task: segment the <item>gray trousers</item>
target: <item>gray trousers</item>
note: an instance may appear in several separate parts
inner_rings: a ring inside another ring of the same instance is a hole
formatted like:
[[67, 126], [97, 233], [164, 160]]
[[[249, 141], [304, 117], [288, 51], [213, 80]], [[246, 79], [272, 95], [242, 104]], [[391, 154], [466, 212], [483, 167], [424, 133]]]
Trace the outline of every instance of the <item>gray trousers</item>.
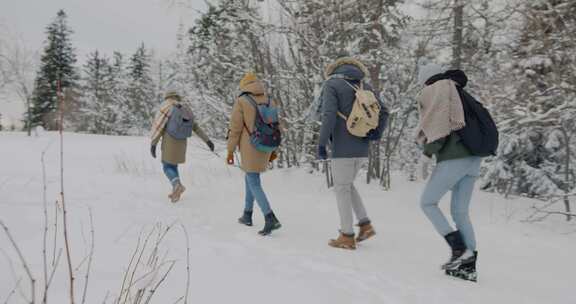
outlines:
[[359, 223], [364, 223], [369, 221], [365, 207], [359, 194], [354, 184], [355, 179], [363, 164], [367, 160], [364, 158], [336, 158], [331, 160], [333, 178], [334, 180], [334, 189], [336, 196], [340, 218], [341, 226], [340, 231], [345, 234], [354, 234], [353, 223], [353, 212], [354, 212]]

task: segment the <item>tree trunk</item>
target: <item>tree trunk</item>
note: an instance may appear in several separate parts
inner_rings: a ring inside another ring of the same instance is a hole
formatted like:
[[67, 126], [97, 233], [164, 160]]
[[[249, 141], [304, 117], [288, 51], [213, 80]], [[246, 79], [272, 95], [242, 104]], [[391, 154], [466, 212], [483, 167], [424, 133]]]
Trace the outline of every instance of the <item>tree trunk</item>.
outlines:
[[27, 135], [30, 136], [31, 136], [31, 132], [32, 126], [31, 112], [30, 97], [27, 96], [26, 98], [27, 116], [26, 122], [27, 126]]
[[[570, 135], [566, 129], [566, 128], [562, 127], [561, 130], [564, 137], [564, 143], [566, 151], [565, 162], [565, 170], [564, 168], [565, 176], [565, 188], [564, 190], [566, 195], [568, 195], [572, 188], [570, 182], [570, 164], [571, 158], [570, 139]], [[564, 196], [564, 202], [567, 220], [568, 221], [572, 220], [570, 201], [568, 196]]]
[[463, 38], [464, 16], [464, 7], [465, 5], [463, 0], [454, 0], [454, 6], [453, 10], [454, 20], [453, 39], [452, 52], [452, 69], [462, 69]]

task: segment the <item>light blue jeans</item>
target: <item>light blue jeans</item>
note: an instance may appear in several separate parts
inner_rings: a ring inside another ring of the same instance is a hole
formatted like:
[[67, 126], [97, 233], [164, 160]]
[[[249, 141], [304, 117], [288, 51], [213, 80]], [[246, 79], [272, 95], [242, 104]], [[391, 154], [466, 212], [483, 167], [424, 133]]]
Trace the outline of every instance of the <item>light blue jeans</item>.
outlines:
[[180, 180], [178, 169], [178, 165], [164, 162], [162, 162], [163, 168], [163, 170], [166, 176], [172, 185], [173, 186], [175, 186]]
[[425, 214], [432, 223], [437, 231], [444, 236], [454, 231], [444, 215], [438, 206], [441, 199], [448, 191], [452, 191], [451, 203], [450, 207], [451, 215], [457, 230], [459, 230], [464, 239], [467, 249], [476, 250], [476, 243], [474, 231], [469, 215], [469, 208], [476, 179], [479, 175], [480, 167], [482, 161], [482, 157], [468, 157], [464, 158], [444, 161], [437, 164], [425, 188], [421, 198], [421, 207]]
[[260, 173], [246, 173], [245, 178], [245, 193], [246, 191], [245, 200], [245, 211], [253, 211], [254, 200], [256, 200], [264, 216], [268, 215], [272, 211], [268, 200], [266, 196], [261, 185]]

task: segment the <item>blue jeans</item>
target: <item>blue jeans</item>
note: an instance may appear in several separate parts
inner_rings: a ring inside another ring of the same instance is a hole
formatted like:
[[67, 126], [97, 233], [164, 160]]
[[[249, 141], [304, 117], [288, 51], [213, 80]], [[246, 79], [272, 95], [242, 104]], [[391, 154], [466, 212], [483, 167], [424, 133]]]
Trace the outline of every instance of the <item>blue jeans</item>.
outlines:
[[421, 198], [421, 207], [425, 214], [432, 223], [437, 231], [444, 236], [454, 231], [438, 206], [440, 200], [450, 189], [452, 192], [451, 203], [450, 207], [451, 215], [457, 230], [459, 230], [464, 240], [467, 247], [472, 250], [476, 250], [476, 243], [474, 231], [469, 215], [469, 208], [475, 182], [479, 174], [482, 159], [479, 157], [469, 157], [465, 158], [444, 161], [437, 164], [425, 188]]
[[254, 200], [256, 200], [264, 216], [268, 215], [271, 211], [270, 205], [261, 185], [260, 173], [246, 173], [245, 178], [245, 189], [246, 193], [245, 200], [245, 211], [253, 211]]
[[163, 170], [166, 176], [172, 185], [173, 186], [175, 186], [180, 180], [178, 169], [178, 165], [164, 162], [162, 162], [163, 168]]

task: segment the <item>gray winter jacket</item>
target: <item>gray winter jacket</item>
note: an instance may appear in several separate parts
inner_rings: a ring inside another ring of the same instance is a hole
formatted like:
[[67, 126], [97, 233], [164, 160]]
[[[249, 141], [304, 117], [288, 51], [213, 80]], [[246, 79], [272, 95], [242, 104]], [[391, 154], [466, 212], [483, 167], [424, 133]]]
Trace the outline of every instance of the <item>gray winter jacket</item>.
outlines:
[[[369, 140], [365, 138], [361, 138], [351, 135], [347, 129], [345, 120], [336, 114], [339, 111], [347, 116], [351, 113], [355, 97], [355, 90], [349, 86], [344, 79], [331, 78], [327, 80], [324, 84], [321, 95], [322, 101], [322, 124], [319, 141], [319, 146], [331, 146], [332, 158], [352, 158], [367, 157], [369, 149]], [[332, 69], [327, 70], [326, 76], [337, 74], [344, 75], [350, 83], [357, 86], [366, 75], [366, 68], [359, 62], [349, 59], [332, 64]], [[387, 123], [388, 111], [378, 96], [377, 97], [381, 106], [379, 127], [376, 131], [380, 139]], [[364, 89], [373, 90], [368, 84], [364, 83]]]

